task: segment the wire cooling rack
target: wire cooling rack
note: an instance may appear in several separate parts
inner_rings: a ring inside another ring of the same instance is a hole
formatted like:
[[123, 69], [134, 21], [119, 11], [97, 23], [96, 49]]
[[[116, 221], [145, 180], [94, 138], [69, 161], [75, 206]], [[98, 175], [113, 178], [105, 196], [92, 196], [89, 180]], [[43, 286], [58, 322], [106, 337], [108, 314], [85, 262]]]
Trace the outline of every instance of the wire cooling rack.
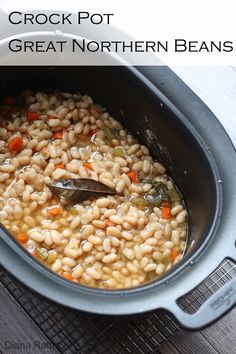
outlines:
[[[14, 280], [2, 269], [0, 269], [0, 280], [14, 298], [46, 335], [60, 352], [66, 354], [118, 354], [135, 353], [139, 354], [160, 353], [159, 349], [162, 343], [168, 339], [181, 329], [180, 326], [173, 316], [163, 311], [156, 311], [150, 314], [141, 316], [137, 318], [121, 319], [106, 319], [103, 317], [94, 316], [63, 308], [44, 299], [40, 298]], [[178, 300], [179, 306], [185, 311], [189, 313], [194, 313], [208, 297], [229, 280], [236, 275], [236, 266], [234, 262], [229, 259], [225, 259], [217, 269], [204, 281], [196, 288]]]

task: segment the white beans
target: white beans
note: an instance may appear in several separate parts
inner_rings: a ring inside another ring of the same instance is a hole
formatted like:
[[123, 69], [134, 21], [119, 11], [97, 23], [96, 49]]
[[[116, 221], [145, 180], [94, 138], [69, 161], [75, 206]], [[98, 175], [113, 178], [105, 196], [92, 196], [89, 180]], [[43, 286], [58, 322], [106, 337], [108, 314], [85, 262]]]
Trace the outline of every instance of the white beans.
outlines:
[[165, 268], [164, 264], [161, 263], [157, 265], [156, 269], [156, 273], [159, 275], [160, 275], [164, 272]]
[[96, 202], [97, 206], [101, 208], [105, 208], [109, 206], [110, 204], [110, 200], [106, 198], [100, 198], [102, 199], [98, 199]]
[[71, 258], [75, 259], [79, 257], [82, 253], [81, 249], [80, 249], [65, 247], [64, 252], [65, 255]]
[[10, 174], [8, 173], [0, 173], [0, 183], [2, 183], [9, 179], [10, 178]]
[[25, 215], [24, 220], [28, 226], [33, 227], [31, 228], [35, 227], [35, 220], [30, 216], [26, 216]]
[[180, 244], [179, 243], [180, 238], [180, 234], [178, 230], [173, 230], [171, 236], [171, 241], [176, 245]]
[[51, 233], [51, 238], [53, 242], [53, 243], [57, 245], [61, 243], [61, 235], [58, 231], [54, 230], [52, 230]]
[[160, 228], [160, 227], [159, 223], [155, 222], [154, 223], [147, 225], [149, 226], [145, 228], [144, 231], [141, 232], [141, 236], [144, 240], [149, 238], [150, 236], [151, 238], [154, 234], [156, 230], [157, 232]]
[[123, 158], [119, 157], [115, 157], [114, 162], [116, 163], [121, 167], [126, 167], [127, 165], [127, 161]]
[[120, 243], [119, 239], [115, 237], [110, 237], [111, 243], [112, 246], [115, 247], [119, 247]]
[[113, 236], [119, 238], [121, 237], [121, 233], [120, 229], [117, 228], [117, 227], [109, 226], [111, 227], [107, 227], [107, 231], [106, 229], [107, 235]]
[[106, 227], [106, 226], [105, 222], [98, 220], [93, 220], [92, 223], [93, 226], [99, 229], [102, 229]]
[[83, 130], [83, 124], [80, 122], [78, 122], [75, 126], [74, 130], [76, 134], [80, 134]]
[[124, 217], [124, 220], [133, 225], [137, 224], [138, 220], [138, 219], [137, 215], [128, 214], [128, 215]]
[[186, 218], [187, 214], [187, 212], [188, 211], [184, 210], [182, 211], [177, 215], [176, 220], [179, 224], [184, 222]]
[[31, 161], [29, 156], [19, 156], [18, 159], [19, 164], [23, 166], [28, 165], [30, 162]]
[[11, 173], [12, 172], [16, 169], [15, 168], [13, 165], [0, 165], [0, 171], [3, 172]]
[[144, 160], [143, 163], [143, 171], [144, 173], [148, 173], [151, 167], [151, 164], [149, 160]]
[[44, 141], [39, 142], [37, 146], [36, 145], [36, 150], [39, 151], [43, 150], [42, 149], [48, 145], [48, 141], [46, 140], [42, 140]]
[[52, 174], [52, 178], [55, 180], [58, 180], [62, 178], [66, 178], [66, 177], [68, 174], [66, 170], [60, 168], [56, 168]]
[[118, 224], [119, 225], [123, 224], [123, 221], [121, 217], [117, 215], [111, 215], [110, 217], [110, 221], [114, 223], [114, 224]]
[[141, 171], [143, 168], [143, 161], [139, 161], [135, 163], [134, 163], [132, 167], [133, 170], [136, 171]]
[[106, 178], [102, 178], [104, 179], [101, 179], [101, 182], [106, 185], [112, 189], [116, 188], [115, 187], [115, 185], [110, 179]]
[[125, 248], [123, 251], [124, 256], [130, 260], [133, 260], [135, 258], [135, 254], [133, 250], [128, 248]]
[[31, 232], [30, 233], [30, 238], [35, 241], [39, 243], [40, 243], [44, 241], [44, 237], [43, 233], [35, 231]]
[[135, 144], [131, 146], [130, 147], [127, 151], [127, 153], [129, 156], [134, 154], [139, 150], [140, 146], [139, 144]]
[[181, 212], [183, 209], [184, 208], [180, 205], [176, 205], [178, 206], [174, 206], [171, 210], [171, 214], [174, 216]]
[[55, 127], [58, 127], [61, 123], [60, 119], [50, 119], [48, 123], [49, 127], [53, 127], [51, 128]]
[[102, 242], [101, 238], [97, 236], [90, 235], [88, 238], [88, 241], [94, 245], [100, 245]]
[[55, 165], [53, 163], [49, 163], [46, 167], [44, 171], [44, 176], [51, 176], [55, 168]]
[[166, 238], [169, 238], [171, 234], [172, 228], [171, 230], [171, 226], [169, 223], [165, 225], [164, 230], [164, 234]]
[[109, 254], [103, 257], [102, 260], [103, 263], [107, 264], [111, 263], [115, 261], [117, 257], [117, 255], [113, 253], [114, 254]]
[[153, 250], [151, 245], [143, 244], [141, 244], [140, 249], [140, 250], [142, 254], [143, 255], [152, 253], [152, 249]]
[[62, 264], [65, 265], [69, 266], [71, 268], [76, 266], [76, 261], [73, 259], [68, 257], [64, 257], [62, 260]]
[[62, 120], [64, 117], [65, 119], [65, 117], [68, 112], [68, 108], [62, 108], [58, 113], [57, 115], [60, 120]]
[[123, 179], [121, 180], [117, 183], [116, 189], [117, 193], [119, 193], [123, 192], [123, 191], [125, 187], [125, 182]]
[[94, 245], [90, 242], [85, 242], [82, 247], [83, 251], [86, 252], [90, 252], [92, 250], [93, 246]]
[[72, 276], [73, 278], [77, 279], [81, 277], [83, 273], [83, 268], [79, 265], [78, 265], [73, 269]]
[[103, 249], [106, 253], [110, 253], [111, 249], [111, 242], [109, 238], [105, 238], [103, 242]]
[[155, 263], [151, 263], [147, 264], [144, 268], [145, 273], [146, 272], [150, 272], [156, 270], [156, 266], [157, 267]]
[[48, 151], [51, 158], [56, 158], [58, 155], [58, 151], [57, 147], [51, 144], [49, 144], [48, 147]]
[[61, 259], [55, 259], [57, 260], [53, 263], [52, 268], [52, 269], [54, 272], [58, 272], [60, 271], [62, 267], [62, 263]]
[[88, 275], [92, 277], [92, 278], [97, 280], [101, 279], [101, 274], [93, 268], [87, 268], [87, 269], [86, 271]]
[[75, 229], [80, 225], [81, 220], [80, 216], [76, 216], [71, 222], [70, 224], [70, 228], [74, 230]]
[[[158, 189], [161, 182], [167, 190], [174, 190], [176, 186], [166, 173], [165, 167], [152, 159], [147, 147], [140, 145], [132, 135], [128, 132], [103, 108], [97, 105], [89, 96], [59, 92], [39, 92], [27, 91], [21, 97], [21, 101], [26, 103], [26, 107], [20, 107], [16, 118], [11, 122], [4, 122], [0, 132], [0, 220], [28, 251], [36, 253], [43, 263], [61, 276], [71, 281], [89, 286], [111, 289], [116, 289], [137, 286], [163, 274], [181, 259], [186, 246], [187, 228], [187, 213], [182, 202], [176, 203], [169, 198], [171, 213], [165, 218], [162, 202], [159, 206], [150, 205], [147, 195]], [[62, 179], [77, 179], [88, 178], [102, 183], [114, 190], [114, 194], [102, 194], [83, 201], [74, 200], [70, 204], [63, 197], [59, 198], [50, 190], [50, 185]], [[9, 150], [9, 142], [17, 136], [23, 139], [21, 150], [14, 153]], [[36, 112], [35, 119], [31, 123], [26, 115], [27, 111]]]
[[156, 163], [155, 161], [154, 166], [156, 169], [160, 174], [164, 174], [166, 170], [164, 166], [161, 164], [157, 162]]

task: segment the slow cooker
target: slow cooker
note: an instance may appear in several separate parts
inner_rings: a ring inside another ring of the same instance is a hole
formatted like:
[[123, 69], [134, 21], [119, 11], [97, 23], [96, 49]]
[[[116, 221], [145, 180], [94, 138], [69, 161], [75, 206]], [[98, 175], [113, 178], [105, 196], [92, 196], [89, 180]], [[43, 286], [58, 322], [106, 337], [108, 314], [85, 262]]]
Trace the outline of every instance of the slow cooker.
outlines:
[[10, 235], [7, 230], [1, 227], [0, 234], [0, 261], [3, 267], [15, 277], [37, 293], [62, 305], [75, 309], [101, 315], [121, 316], [138, 314], [161, 308], [173, 313], [183, 326], [190, 328], [199, 328], [208, 324], [218, 318], [232, 307], [236, 301], [236, 277], [218, 289], [194, 314], [185, 313], [178, 305], [178, 299], [201, 283], [226, 257], [235, 260], [236, 200], [235, 186], [236, 164], [235, 150], [226, 132], [213, 114], [199, 98], [168, 68], [163, 66], [1, 66], [0, 97], [15, 93], [25, 89], [36, 89], [55, 88], [73, 92], [89, 93], [98, 102], [104, 105], [112, 114], [117, 119], [143, 143], [148, 146], [153, 157], [162, 162], [168, 169], [168, 174], [173, 178], [183, 195], [189, 213], [189, 232], [187, 249], [182, 260], [168, 272], [162, 276], [138, 287], [122, 290], [107, 290], [92, 288], [72, 283], [56, 275], [32, 258]]

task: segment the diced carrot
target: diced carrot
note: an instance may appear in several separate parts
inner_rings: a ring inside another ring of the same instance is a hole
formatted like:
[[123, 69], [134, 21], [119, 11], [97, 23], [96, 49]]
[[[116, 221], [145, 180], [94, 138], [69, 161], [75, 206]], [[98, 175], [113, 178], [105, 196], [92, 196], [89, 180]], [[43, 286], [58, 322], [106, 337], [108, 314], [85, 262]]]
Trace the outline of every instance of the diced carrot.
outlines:
[[64, 273], [63, 276], [64, 278], [70, 281], [73, 281], [73, 278], [71, 274], [69, 273]]
[[28, 111], [27, 114], [27, 118], [29, 123], [33, 123], [32, 122], [39, 119], [39, 117], [38, 113], [30, 111]]
[[62, 139], [63, 134], [62, 131], [57, 131], [59, 132], [54, 132], [53, 136], [55, 140], [56, 139]]
[[22, 232], [18, 234], [16, 238], [17, 238], [17, 241], [23, 244], [27, 242], [28, 241], [28, 237], [27, 234], [26, 234]]
[[110, 227], [115, 225], [110, 221], [111, 220], [107, 218], [104, 220], [106, 227]]
[[8, 96], [2, 99], [2, 104], [9, 105], [10, 105], [14, 104], [15, 100], [16, 99], [12, 96]]
[[90, 170], [93, 170], [93, 168], [91, 164], [87, 162], [83, 162], [83, 166]]
[[177, 256], [178, 256], [178, 252], [176, 250], [172, 249], [170, 254], [170, 258], [174, 261]]
[[48, 209], [48, 214], [49, 212], [50, 216], [55, 217], [59, 216], [59, 214], [60, 216], [62, 212], [60, 208], [56, 206], [57, 207], [52, 207]]
[[135, 171], [131, 171], [127, 173], [128, 176], [133, 183], [139, 183], [139, 180], [136, 172]]
[[55, 119], [56, 117], [49, 115], [48, 114], [48, 119]]
[[21, 137], [17, 137], [13, 138], [13, 139], [9, 141], [8, 146], [9, 149], [11, 153], [17, 153], [21, 151], [23, 147], [23, 141]]
[[162, 213], [162, 218], [165, 219], [171, 219], [172, 217], [170, 205], [168, 202], [164, 202], [166, 203], [163, 203], [161, 207]]
[[60, 168], [61, 169], [65, 169], [65, 165], [63, 164], [57, 164], [56, 166], [55, 164], [55, 169]]

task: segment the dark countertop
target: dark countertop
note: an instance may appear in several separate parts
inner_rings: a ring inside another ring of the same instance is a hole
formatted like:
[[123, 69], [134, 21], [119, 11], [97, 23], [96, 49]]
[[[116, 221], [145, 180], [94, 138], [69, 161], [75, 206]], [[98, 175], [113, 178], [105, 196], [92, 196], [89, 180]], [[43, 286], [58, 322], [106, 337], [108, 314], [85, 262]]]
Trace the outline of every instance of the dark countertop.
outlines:
[[30, 354], [45, 353], [81, 354], [130, 353], [141, 354], [156, 353], [173, 354], [178, 353], [185, 354], [200, 354], [215, 353], [234, 354], [236, 350], [236, 338], [235, 334], [236, 322], [236, 307], [216, 323], [203, 330], [193, 332], [182, 329], [173, 316], [162, 311], [157, 312], [135, 318], [121, 319], [106, 319], [68, 310], [39, 297], [28, 290], [7, 275], [4, 270], [0, 270], [0, 353], [7, 353], [12, 354], [19, 353]]

